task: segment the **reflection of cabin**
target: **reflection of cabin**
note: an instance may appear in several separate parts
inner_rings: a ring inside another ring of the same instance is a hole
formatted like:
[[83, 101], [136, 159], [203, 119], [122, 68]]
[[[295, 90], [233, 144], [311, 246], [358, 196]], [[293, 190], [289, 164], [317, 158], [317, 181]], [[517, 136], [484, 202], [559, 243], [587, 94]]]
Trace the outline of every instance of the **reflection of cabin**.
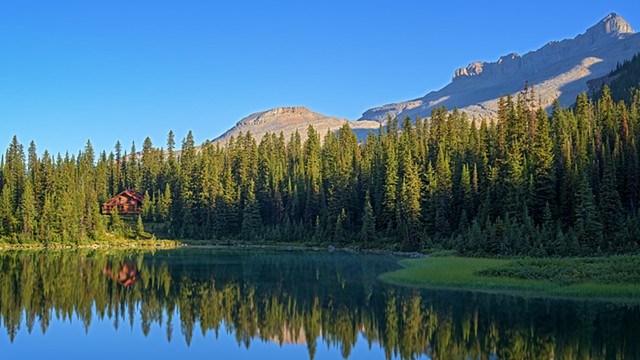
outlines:
[[106, 265], [103, 270], [103, 274], [114, 280], [120, 284], [126, 287], [130, 287], [134, 285], [141, 277], [136, 264], [125, 262], [119, 268], [115, 277], [112, 273], [112, 269], [110, 264]]
[[143, 197], [137, 194], [131, 190], [125, 190], [103, 204], [102, 210], [102, 214], [107, 215], [111, 215], [116, 208], [119, 214], [128, 215], [136, 215], [140, 214], [142, 206]]

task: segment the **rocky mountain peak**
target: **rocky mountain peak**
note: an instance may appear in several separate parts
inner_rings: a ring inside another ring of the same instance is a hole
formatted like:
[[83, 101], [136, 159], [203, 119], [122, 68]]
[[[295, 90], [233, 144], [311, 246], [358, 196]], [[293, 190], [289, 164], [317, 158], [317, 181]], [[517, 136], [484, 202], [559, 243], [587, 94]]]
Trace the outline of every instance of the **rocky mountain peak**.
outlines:
[[634, 31], [631, 27], [629, 23], [616, 13], [610, 13], [598, 23], [587, 30], [586, 34], [598, 36], [602, 36], [606, 35], [613, 36], [623, 34], [634, 33]]
[[604, 76], [619, 63], [629, 59], [640, 51], [640, 37], [621, 16], [611, 13], [582, 33], [573, 38], [550, 42], [540, 48], [521, 55], [514, 53], [502, 56], [495, 62], [475, 62], [456, 70], [452, 78], [452, 82], [439, 90], [433, 91], [420, 98], [381, 106], [365, 111], [360, 119], [384, 122], [390, 114], [399, 118], [420, 116], [424, 118], [429, 116], [435, 106], [445, 106], [450, 109], [456, 107], [477, 118], [489, 118], [495, 116], [499, 96], [508, 93], [514, 94], [522, 90], [525, 83], [535, 84], [535, 91], [542, 105], [547, 109], [557, 98], [564, 107], [570, 105], [581, 92], [588, 90], [587, 81]]
[[242, 120], [238, 124], [239, 126], [256, 125], [265, 124], [279, 119], [302, 118], [313, 117], [319, 115], [305, 107], [299, 106], [293, 106], [291, 107], [280, 107], [257, 113], [252, 114]]
[[302, 106], [293, 106], [289, 107], [282, 107], [274, 108], [264, 112], [265, 116], [266, 114], [273, 115], [286, 115], [284, 114], [298, 115], [313, 114], [313, 112], [307, 108]]
[[237, 136], [241, 133], [245, 133], [250, 132], [254, 138], [260, 140], [267, 133], [281, 134], [288, 140], [296, 131], [300, 136], [302, 141], [306, 140], [307, 135], [307, 130], [310, 125], [314, 127], [317, 132], [323, 136], [329, 131], [336, 131], [345, 124], [349, 122], [352, 128], [360, 138], [364, 138], [370, 130], [377, 131], [379, 123], [371, 121], [360, 121], [350, 122], [343, 118], [328, 116], [312, 111], [305, 107], [299, 106], [291, 107], [280, 107], [252, 114], [242, 119], [232, 128], [219, 137], [214, 140], [224, 142], [232, 136]]

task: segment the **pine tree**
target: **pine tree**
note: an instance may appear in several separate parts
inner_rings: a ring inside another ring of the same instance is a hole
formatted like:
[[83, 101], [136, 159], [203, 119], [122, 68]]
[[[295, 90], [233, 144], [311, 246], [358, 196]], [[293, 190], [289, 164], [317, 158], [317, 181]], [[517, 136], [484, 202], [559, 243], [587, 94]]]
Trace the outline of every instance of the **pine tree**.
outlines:
[[26, 181], [25, 184], [24, 192], [22, 193], [22, 197], [20, 207], [20, 211], [22, 219], [22, 234], [24, 240], [36, 240], [34, 237], [37, 227], [37, 212], [35, 206], [35, 201], [31, 181]]
[[14, 206], [12, 202], [12, 192], [8, 184], [5, 184], [2, 190], [2, 200], [0, 204], [0, 211], [1, 223], [0, 228], [2, 229], [5, 236], [10, 237], [16, 233], [17, 227], [17, 221], [16, 216], [14, 210]]
[[[620, 197], [616, 187], [616, 178], [613, 167], [612, 160], [606, 161], [605, 159], [604, 172], [600, 190], [600, 218], [602, 222], [602, 230], [608, 239], [618, 239], [620, 236], [620, 232], [624, 227], [624, 223], [625, 217], [623, 213]], [[614, 244], [618, 246], [620, 244]]]
[[365, 196], [365, 200], [364, 205], [362, 219], [362, 226], [359, 234], [360, 240], [366, 244], [370, 244], [374, 241], [376, 236], [375, 225], [375, 217], [371, 203], [368, 191]]
[[450, 231], [450, 217], [451, 207], [452, 185], [452, 176], [449, 156], [445, 153], [443, 145], [441, 143], [438, 154], [435, 171], [435, 193], [433, 198], [435, 209], [435, 218], [434, 222], [436, 233], [441, 236], [444, 235], [448, 235]]
[[46, 244], [51, 241], [55, 241], [59, 240], [59, 228], [55, 221], [56, 217], [56, 211], [54, 205], [53, 195], [49, 193], [45, 195], [45, 197], [42, 212], [39, 223], [39, 232], [38, 237], [41, 243]]
[[247, 240], [256, 240], [256, 238], [260, 236], [261, 224], [260, 212], [255, 198], [254, 185], [253, 180], [249, 180], [249, 185], [245, 194], [244, 199], [242, 218], [242, 237]]
[[137, 215], [137, 220], [136, 231], [138, 236], [142, 236], [143, 235], [145, 230], [142, 218], [143, 217], [139, 215], [138, 217]]
[[23, 147], [18, 141], [16, 136], [14, 136], [6, 153], [5, 160], [5, 165], [3, 170], [4, 184], [8, 185], [9, 196], [10, 196], [11, 211], [13, 214], [17, 214], [24, 187], [25, 177], [25, 161]]
[[124, 163], [122, 156], [122, 145], [118, 140], [115, 145], [115, 151], [113, 169], [113, 173], [112, 194], [118, 193], [124, 190], [125, 184], [125, 178], [123, 173]]
[[118, 207], [114, 208], [111, 214], [111, 224], [110, 228], [112, 233], [119, 237], [123, 237], [124, 235], [124, 223], [121, 218], [118, 212], [117, 208]]
[[150, 195], [148, 190], [146, 191], [145, 191], [143, 199], [144, 199], [142, 206], [141, 213], [141, 217], [143, 217], [148, 221], [153, 218], [154, 211], [153, 207], [154, 203], [153, 199]]
[[[460, 190], [461, 198], [458, 205], [459, 209], [460, 218], [459, 225], [468, 225], [468, 218], [470, 215], [473, 216], [473, 191], [471, 181], [471, 177], [468, 164], [463, 164], [460, 180]], [[462, 221], [462, 214], [465, 214], [465, 221]], [[477, 172], [475, 176], [477, 177]]]
[[531, 206], [530, 212], [535, 222], [541, 224], [545, 208], [555, 201], [555, 178], [553, 166], [554, 161], [553, 148], [553, 142], [551, 138], [549, 121], [546, 112], [540, 107], [537, 112], [537, 120], [532, 149], [532, 164], [534, 171]]
[[334, 234], [333, 238], [335, 242], [340, 243], [344, 243], [346, 240], [346, 235], [345, 222], [347, 217], [344, 207], [340, 212], [336, 218], [334, 228]]
[[600, 245], [602, 237], [602, 225], [598, 219], [598, 213], [595, 204], [593, 193], [586, 174], [584, 172], [579, 181], [576, 197], [576, 206], [575, 210], [576, 224], [576, 230], [579, 240], [585, 249], [590, 252], [594, 252]]
[[422, 185], [415, 164], [414, 164], [409, 151], [403, 151], [404, 155], [402, 161], [404, 172], [401, 184], [400, 195], [398, 206], [398, 218], [397, 222], [404, 241], [405, 247], [410, 250], [415, 250], [419, 247], [420, 219], [421, 208], [420, 207], [421, 189]]
[[380, 219], [382, 226], [385, 226], [388, 231], [392, 230], [396, 228], [396, 212], [398, 181], [398, 163], [396, 149], [396, 143], [391, 135], [385, 137], [386, 141], [383, 145], [384, 150], [383, 164], [384, 178], [382, 196], [383, 194], [382, 213]]
[[170, 185], [166, 183], [164, 192], [161, 198], [158, 203], [158, 216], [161, 221], [170, 221], [170, 211], [172, 204], [172, 199]]

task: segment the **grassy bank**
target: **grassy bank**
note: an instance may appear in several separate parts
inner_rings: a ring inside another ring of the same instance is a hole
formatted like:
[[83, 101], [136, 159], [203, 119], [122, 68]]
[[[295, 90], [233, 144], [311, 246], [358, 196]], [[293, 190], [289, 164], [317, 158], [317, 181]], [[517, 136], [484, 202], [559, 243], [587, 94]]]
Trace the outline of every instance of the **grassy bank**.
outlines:
[[452, 257], [440, 257], [400, 260], [403, 269], [383, 274], [379, 277], [384, 281], [399, 285], [429, 288], [462, 289], [489, 292], [515, 293], [528, 296], [553, 297], [611, 300], [611, 301], [640, 303], [640, 256], [615, 256], [617, 257], [549, 259], [535, 259], [513, 260]]
[[183, 243], [173, 240], [151, 239], [138, 240], [113, 237], [105, 240], [88, 243], [80, 243], [76, 244], [51, 242], [46, 244], [38, 243], [30, 243], [28, 242], [16, 244], [0, 243], [0, 250], [13, 250], [32, 249], [36, 250], [43, 249], [84, 249], [113, 248], [176, 248], [184, 245]]

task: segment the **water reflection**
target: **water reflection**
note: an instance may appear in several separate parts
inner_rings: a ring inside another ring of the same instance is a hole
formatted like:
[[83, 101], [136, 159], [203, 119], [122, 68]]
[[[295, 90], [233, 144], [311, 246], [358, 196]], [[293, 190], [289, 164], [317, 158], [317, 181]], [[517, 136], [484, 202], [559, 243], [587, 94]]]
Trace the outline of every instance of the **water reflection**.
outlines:
[[410, 359], [425, 355], [435, 359], [463, 358], [484, 359], [495, 357], [509, 359], [620, 359], [637, 358], [640, 354], [640, 310], [634, 306], [628, 307], [602, 303], [531, 299], [466, 292], [424, 291], [388, 286], [376, 280], [377, 275], [396, 266], [394, 258], [384, 256], [316, 253], [243, 252], [223, 250], [184, 249], [154, 253], [106, 253], [102, 251], [60, 252], [0, 252], [0, 319], [12, 343], [22, 325], [30, 332], [38, 325], [45, 334], [53, 319], [64, 321], [78, 317], [87, 330], [94, 319], [112, 319], [115, 329], [125, 322], [147, 336], [153, 326], [163, 327], [167, 342], [175, 336], [173, 324], [179, 324], [179, 332], [189, 345], [195, 332], [232, 333], [237, 343], [247, 348], [257, 340], [281, 344], [306, 344], [309, 357], [313, 359], [322, 343], [339, 349], [343, 357], [348, 358], [359, 339], [381, 348], [385, 356]]
[[115, 281], [119, 284], [127, 288], [131, 287], [139, 280], [141, 276], [138, 270], [137, 265], [131, 262], [124, 262], [117, 268], [117, 272], [114, 273], [113, 269], [111, 264], [107, 264], [102, 271], [104, 275]]

